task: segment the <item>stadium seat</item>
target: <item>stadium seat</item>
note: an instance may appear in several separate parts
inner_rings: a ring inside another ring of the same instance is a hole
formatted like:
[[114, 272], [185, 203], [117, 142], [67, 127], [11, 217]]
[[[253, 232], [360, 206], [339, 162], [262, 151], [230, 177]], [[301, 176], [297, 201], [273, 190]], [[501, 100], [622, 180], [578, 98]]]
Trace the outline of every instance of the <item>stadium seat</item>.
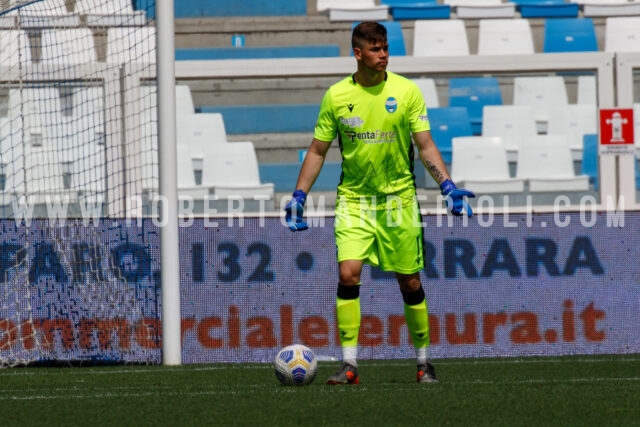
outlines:
[[69, 172], [63, 169], [63, 161], [58, 150], [49, 147], [35, 146], [31, 144], [27, 144], [24, 149], [25, 193], [30, 198], [24, 198], [20, 200], [20, 204], [30, 203], [41, 204], [47, 203], [47, 196], [49, 196], [49, 201], [54, 202], [57, 196], [62, 203], [67, 197], [68, 202], [72, 203], [77, 201], [77, 192], [65, 184], [64, 174]]
[[107, 38], [107, 50], [106, 61], [109, 63], [128, 63], [132, 62], [151, 63], [155, 63], [156, 59], [156, 54], [155, 50], [156, 46], [155, 27], [112, 27], [108, 29]]
[[482, 136], [500, 137], [507, 151], [508, 158], [510, 162], [517, 162], [519, 146], [524, 137], [537, 135], [536, 124], [534, 118], [534, 114], [533, 107], [529, 105], [488, 105], [483, 107], [483, 117]]
[[50, 150], [54, 150], [58, 147], [52, 145], [55, 141], [55, 137], [60, 136], [62, 128], [62, 112], [59, 93], [57, 88], [50, 86], [45, 86], [41, 87], [30, 87], [22, 89], [22, 113], [25, 138], [25, 143], [33, 146], [44, 147]]
[[640, 17], [607, 17], [605, 21], [605, 52], [637, 52], [640, 45]]
[[32, 2], [25, 5], [25, 1], [10, 0], [9, 5], [16, 8], [8, 13], [6, 17], [16, 17], [20, 20], [19, 28], [70, 28], [80, 26], [81, 22], [80, 18], [77, 14], [69, 12], [66, 4], [66, 0], [52, 0]]
[[469, 55], [469, 45], [464, 20], [417, 20], [415, 23], [413, 45], [413, 56], [462, 56]]
[[428, 111], [428, 115], [431, 127], [431, 133], [436, 144], [440, 151], [445, 163], [451, 164], [452, 148], [452, 139], [455, 137], [468, 136], [472, 136], [471, 126], [466, 108], [460, 107], [442, 107], [438, 108], [433, 108]]
[[158, 143], [157, 126], [158, 122], [157, 113], [157, 88], [153, 85], [144, 85], [140, 86], [139, 109], [131, 118], [134, 122], [133, 126], [138, 126], [140, 130], [139, 134], [140, 142], [140, 154], [141, 178], [143, 191], [151, 195], [155, 194], [158, 189], [159, 172], [158, 171]]
[[218, 144], [227, 143], [227, 137], [222, 114], [218, 113], [195, 113], [193, 114], [182, 114], [177, 117], [177, 141], [182, 144], [188, 147], [193, 158], [203, 159], [208, 151], [215, 150]]
[[0, 204], [4, 206], [11, 204], [11, 197], [17, 194], [24, 194], [25, 189], [24, 184], [24, 170], [21, 159], [24, 157], [24, 144], [22, 144], [23, 132], [22, 103], [21, 93], [19, 89], [10, 89], [6, 100], [7, 110], [6, 116], [0, 116], [0, 174], [3, 186], [0, 189]]
[[501, 0], [444, 0], [444, 4], [452, 6], [457, 18], [462, 19], [504, 18], [512, 18], [516, 16], [515, 4], [511, 3], [505, 3]]
[[292, 132], [313, 132], [319, 111], [319, 104], [270, 104], [268, 105], [213, 106], [203, 106], [196, 109], [201, 113], [222, 113], [227, 134], [235, 134], [271, 133]]
[[0, 66], [12, 66], [20, 64], [18, 63], [26, 64], [30, 63], [32, 59], [29, 39], [26, 32], [21, 30], [10, 30], [0, 30], [0, 52], [2, 52], [2, 59], [0, 59]]
[[474, 135], [482, 135], [482, 129], [483, 109], [485, 105], [503, 105], [500, 87], [497, 78], [491, 77], [463, 77], [449, 79], [449, 86], [448, 90], [449, 100], [449, 106], [454, 107], [466, 107]]
[[527, 19], [534, 18], [577, 18], [579, 14], [579, 5], [572, 3], [565, 3], [565, 0], [508, 0], [516, 4], [516, 10], [520, 12], [520, 16]]
[[526, 180], [529, 185], [529, 191], [536, 192], [588, 191], [589, 187], [589, 177], [585, 175], [575, 175], [571, 153], [568, 144], [559, 144], [556, 139], [545, 135], [539, 135], [533, 137], [519, 148], [518, 157], [517, 177]]
[[343, 0], [317, 0], [317, 11], [320, 13], [328, 13], [330, 22], [346, 21], [350, 22], [365, 21], [383, 21], [388, 19], [389, 8], [385, 5], [377, 5], [375, 0], [350, 0], [348, 3]]
[[522, 179], [510, 177], [509, 167], [506, 150], [499, 137], [491, 137], [473, 136], [471, 137], [455, 137], [452, 141], [452, 163], [451, 172], [452, 178], [458, 185], [473, 189], [477, 194], [496, 193], [521, 193], [524, 189], [524, 183]]
[[[248, 18], [275, 16], [307, 16], [307, 0], [271, 0], [267, 1], [261, 0], [245, 0], [223, 1], [201, 0], [189, 0], [187, 1], [176, 1], [174, 8], [174, 15], [176, 19], [187, 18], [204, 18], [211, 17], [215, 18], [234, 17], [250, 17]], [[136, 0], [140, 5], [158, 3], [157, 1], [145, 0]], [[155, 10], [153, 10], [151, 15], [155, 16]]]
[[85, 16], [86, 26], [97, 26], [101, 27], [116, 26], [140, 26], [146, 24], [146, 16], [144, 11], [138, 11], [134, 10], [131, 0], [108, 0], [104, 1], [86, 0], [75, 0], [75, 12]]
[[72, 64], [93, 63], [97, 62], [97, 53], [95, 47], [94, 38], [92, 32], [89, 28], [75, 28], [71, 29], [44, 29], [41, 33], [41, 61], [47, 63], [57, 63]]
[[[176, 145], [177, 173], [177, 185], [179, 197], [182, 198], [189, 197], [195, 200], [204, 200], [209, 194], [209, 189], [196, 181], [196, 168], [194, 165], [194, 159], [191, 154], [189, 145], [178, 141]], [[202, 163], [203, 159], [197, 159]], [[198, 172], [203, 173], [202, 169]]]
[[394, 20], [411, 20], [434, 19], [449, 19], [451, 14], [451, 6], [444, 4], [439, 4], [434, 0], [380, 0], [381, 4], [389, 6], [389, 10]]
[[598, 129], [598, 117], [597, 106], [594, 104], [576, 104], [560, 105], [551, 105], [548, 110], [549, 115], [548, 130], [548, 135], [563, 135], [567, 138], [574, 160], [580, 160], [583, 155], [583, 134], [597, 133]]
[[239, 196], [252, 201], [254, 196], [269, 196], [272, 203], [274, 199], [274, 183], [261, 183], [257, 159], [253, 142], [235, 142], [226, 144], [218, 144], [215, 153], [208, 153], [204, 159], [202, 175], [202, 185], [209, 188], [211, 193], [223, 199], [233, 196]]
[[591, 18], [554, 18], [554, 19], [545, 19], [543, 52], [547, 53], [560, 52], [575, 52], [598, 51], [598, 47], [594, 23]]
[[526, 19], [513, 18], [515, 19], [482, 19], [479, 21], [478, 40], [478, 55], [500, 55], [531, 54], [535, 53], [534, 50], [533, 38], [529, 21]]
[[67, 164], [71, 165], [71, 188], [88, 201], [103, 201], [106, 188], [105, 183], [107, 178], [105, 174], [106, 170], [105, 161], [105, 155], [106, 149], [105, 145], [97, 144], [88, 142], [81, 148], [77, 148], [74, 158], [70, 159], [65, 159], [63, 164]]
[[579, 3], [584, 17], [606, 17], [623, 16], [640, 15], [640, 2], [631, 0], [572, 0], [570, 1]]
[[514, 105], [529, 105], [533, 107], [534, 111], [534, 117], [537, 125], [538, 133], [546, 133], [547, 123], [549, 119], [549, 115], [548, 110], [550, 106], [568, 104], [568, 98], [565, 83], [563, 77], [559, 76], [546, 76], [524, 77], [514, 77], [513, 102]]
[[598, 139], [598, 135], [594, 133], [595, 134], [587, 134], [583, 135], [583, 154], [581, 166], [581, 173], [588, 176], [590, 183], [596, 191], [599, 189], [599, 177], [598, 170], [599, 172], [598, 159], [599, 154]]
[[596, 75], [579, 75], [577, 82], [577, 104], [587, 104], [598, 105], [597, 96]]
[[422, 92], [426, 105], [428, 109], [432, 108], [436, 108], [440, 106], [435, 80], [431, 78], [413, 78], [412, 81], [417, 84]]
[[176, 114], [195, 114], [195, 109], [193, 99], [191, 93], [190, 87], [188, 85], [184, 85], [176, 84], [175, 88], [176, 104]]
[[335, 57], [340, 56], [340, 47], [336, 44], [328, 44], [324, 45], [298, 45], [276, 46], [252, 46], [230, 47], [209, 47], [175, 48], [175, 60], [206, 60], [229, 59], [247, 59], [270, 58], [289, 58], [312, 57]]

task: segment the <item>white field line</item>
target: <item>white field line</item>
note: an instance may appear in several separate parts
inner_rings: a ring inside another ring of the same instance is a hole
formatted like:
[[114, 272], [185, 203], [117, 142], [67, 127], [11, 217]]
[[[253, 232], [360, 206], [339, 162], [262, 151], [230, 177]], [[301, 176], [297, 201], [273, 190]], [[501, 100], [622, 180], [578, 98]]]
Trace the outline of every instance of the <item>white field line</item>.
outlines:
[[[112, 369], [100, 367], [95, 367], [95, 369], [64, 367], [46, 370], [42, 368], [12, 368], [0, 369], [0, 378], [5, 375], [28, 376], [39, 375], [43, 376], [52, 375], [80, 375], [84, 376], [93, 375], [132, 374], [136, 373], [145, 374], [154, 374], [160, 372], [175, 372], [206, 371], [258, 369], [273, 369], [272, 363], [230, 363], [228, 364], [215, 364], [207, 366], [196, 366], [184, 365], [176, 367], [160, 367], [156, 365], [126, 369]], [[538, 356], [538, 358], [531, 357], [495, 359], [460, 359], [432, 360], [434, 365], [443, 366], [484, 365], [527, 364], [557, 364], [600, 363], [609, 361], [615, 363], [640, 363], [640, 357], [629, 356], [624, 358], [588, 356], [577, 358], [560, 358]], [[363, 366], [376, 366], [403, 365], [414, 362], [410, 360], [391, 359], [375, 361], [363, 360]], [[320, 362], [323, 363], [339, 363], [337, 362]]]
[[[144, 398], [161, 396], [166, 397], [174, 397], [222, 395], [244, 395], [257, 392], [259, 388], [269, 388], [271, 392], [280, 393], [294, 392], [296, 388], [290, 387], [275, 388], [269, 385], [262, 386], [249, 385], [236, 387], [228, 390], [204, 390], [189, 392], [174, 392], [168, 391], [164, 388], [145, 392], [132, 392], [124, 393], [114, 390], [113, 392], [68, 394], [64, 395], [55, 394], [63, 391], [76, 390], [76, 388], [65, 389], [61, 388], [50, 390], [50, 394], [44, 393], [28, 395], [4, 394], [5, 391], [0, 392], [0, 401], [45, 400], [68, 400], [99, 399]], [[422, 387], [425, 391], [448, 385], [458, 386], [489, 385], [547, 384], [579, 383], [634, 382], [640, 381], [640, 377], [627, 377], [607, 378], [601, 377], [599, 378], [575, 378], [563, 380], [549, 380], [539, 379], [508, 381], [489, 381], [483, 380], [447, 382], [436, 386]], [[325, 392], [335, 393], [343, 391], [347, 388], [324, 387], [313, 390], [320, 393]], [[348, 387], [349, 392], [357, 391], [364, 392], [368, 390], [366, 386], [359, 387]], [[400, 384], [395, 383], [381, 386], [394, 389], [403, 388]], [[415, 385], [408, 383], [406, 389], [415, 391]], [[377, 384], [376, 389], [382, 388]]]

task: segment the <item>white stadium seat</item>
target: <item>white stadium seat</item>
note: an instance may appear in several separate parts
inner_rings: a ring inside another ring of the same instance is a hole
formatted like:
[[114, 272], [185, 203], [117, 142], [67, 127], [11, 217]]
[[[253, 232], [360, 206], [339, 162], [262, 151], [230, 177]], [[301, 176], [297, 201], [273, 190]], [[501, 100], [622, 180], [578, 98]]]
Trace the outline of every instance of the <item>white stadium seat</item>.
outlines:
[[524, 183], [522, 179], [510, 177], [509, 167], [506, 150], [499, 137], [492, 137], [472, 136], [470, 137], [453, 137], [452, 142], [452, 177], [455, 182], [480, 194], [487, 193], [521, 193], [524, 189]]
[[101, 27], [110, 26], [137, 26], [144, 25], [146, 21], [146, 17], [144, 11], [137, 11], [133, 9], [133, 3], [129, 0], [75, 0], [75, 12], [85, 16], [86, 22], [88, 26], [97, 26]]
[[591, 75], [582, 75], [578, 76], [577, 85], [577, 104], [588, 104], [597, 105], [597, 92], [596, 77]]
[[506, 55], [529, 54], [535, 54], [532, 33], [529, 21], [526, 19], [515, 18], [513, 19], [482, 19], [479, 21], [478, 40], [478, 55]]
[[431, 78], [415, 78], [411, 80], [417, 84], [421, 91], [426, 104], [427, 108], [436, 108], [440, 106], [435, 80]]
[[76, 14], [70, 13], [67, 7], [66, 0], [51, 0], [31, 2], [25, 5], [24, 1], [14, 0], [9, 1], [10, 7], [16, 7], [5, 16], [10, 17], [15, 17], [19, 19], [19, 24], [21, 28], [70, 28], [80, 26], [80, 17]]
[[640, 17], [607, 17], [605, 23], [605, 52], [638, 52], [640, 44]]
[[597, 106], [594, 104], [570, 104], [566, 105], [554, 105], [548, 108], [549, 115], [548, 130], [548, 135], [562, 135], [566, 137], [574, 159], [579, 161], [582, 157], [583, 143], [583, 135], [588, 134], [593, 134], [598, 132], [598, 117]]
[[526, 180], [529, 185], [529, 191], [534, 192], [584, 191], [589, 190], [589, 177], [585, 175], [575, 175], [572, 156], [568, 143], [559, 142], [558, 137], [550, 138], [544, 134], [529, 138], [519, 149], [518, 158], [517, 178]]
[[516, 161], [518, 157], [517, 153], [522, 140], [526, 136], [533, 136], [537, 134], [533, 107], [526, 105], [489, 105], [483, 107], [483, 119], [482, 136], [489, 136], [500, 137], [506, 149], [510, 162]]
[[317, 11], [321, 13], [328, 13], [330, 21], [334, 22], [341, 21], [355, 22], [360, 21], [365, 21], [369, 20], [376, 21], [386, 20], [388, 17], [388, 6], [384, 5], [377, 5], [375, 0], [351, 0], [347, 1], [341, 0], [317, 0]]
[[537, 76], [535, 77], [514, 77], [513, 102], [514, 105], [530, 105], [534, 110], [534, 115], [537, 126], [538, 133], [546, 133], [547, 123], [549, 119], [548, 109], [552, 106], [559, 105], [568, 105], [568, 99], [564, 79], [560, 76]]
[[254, 196], [269, 196], [273, 202], [274, 196], [274, 183], [261, 183], [260, 179], [257, 159], [253, 142], [233, 142], [226, 144], [218, 144], [215, 153], [208, 153], [204, 159], [202, 178], [202, 184], [211, 189], [213, 194], [222, 199], [232, 196], [239, 196], [252, 201]]
[[48, 63], [73, 64], [93, 63], [97, 62], [97, 55], [92, 31], [88, 28], [74, 28], [72, 29], [43, 29], [41, 35], [41, 61]]
[[113, 27], [108, 29], [107, 42], [107, 52], [106, 59], [108, 63], [128, 63], [132, 62], [149, 63], [156, 63], [156, 54], [155, 49], [156, 45], [155, 32], [155, 27]]
[[469, 46], [464, 21], [460, 20], [417, 20], [415, 23], [414, 33], [413, 56], [459, 56], [469, 55]]
[[444, 0], [444, 4], [450, 5], [454, 10], [457, 18], [462, 19], [504, 18], [512, 18], [516, 16], [515, 3], [506, 3], [501, 0]]
[[0, 58], [0, 67], [8, 67], [17, 65], [21, 63], [26, 64], [30, 63], [32, 59], [30, 43], [26, 32], [21, 30], [10, 30], [0, 30], [0, 52], [2, 52], [2, 56]]

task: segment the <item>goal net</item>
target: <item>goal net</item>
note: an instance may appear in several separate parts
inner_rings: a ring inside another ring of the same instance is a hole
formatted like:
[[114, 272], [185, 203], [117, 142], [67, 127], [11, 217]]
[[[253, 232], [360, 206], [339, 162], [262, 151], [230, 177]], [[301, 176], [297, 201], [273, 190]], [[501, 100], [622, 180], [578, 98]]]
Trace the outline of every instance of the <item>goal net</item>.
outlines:
[[154, 0], [0, 0], [0, 366], [40, 363], [103, 362], [157, 363], [160, 358], [158, 235], [148, 218], [142, 217], [158, 187], [156, 120]]

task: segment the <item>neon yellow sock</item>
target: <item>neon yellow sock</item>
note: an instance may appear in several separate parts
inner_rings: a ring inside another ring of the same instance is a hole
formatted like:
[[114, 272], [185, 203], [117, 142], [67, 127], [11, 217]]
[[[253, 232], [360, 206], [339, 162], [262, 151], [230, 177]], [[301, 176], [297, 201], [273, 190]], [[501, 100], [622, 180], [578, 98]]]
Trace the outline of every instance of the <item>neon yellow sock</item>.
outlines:
[[361, 321], [360, 298], [346, 300], [338, 297], [336, 299], [336, 312], [338, 329], [340, 337], [340, 342], [342, 347], [357, 347], [358, 341], [358, 335]]
[[413, 344], [416, 349], [428, 347], [430, 342], [429, 327], [428, 310], [426, 300], [421, 303], [413, 305], [404, 304], [405, 319], [413, 342]]

